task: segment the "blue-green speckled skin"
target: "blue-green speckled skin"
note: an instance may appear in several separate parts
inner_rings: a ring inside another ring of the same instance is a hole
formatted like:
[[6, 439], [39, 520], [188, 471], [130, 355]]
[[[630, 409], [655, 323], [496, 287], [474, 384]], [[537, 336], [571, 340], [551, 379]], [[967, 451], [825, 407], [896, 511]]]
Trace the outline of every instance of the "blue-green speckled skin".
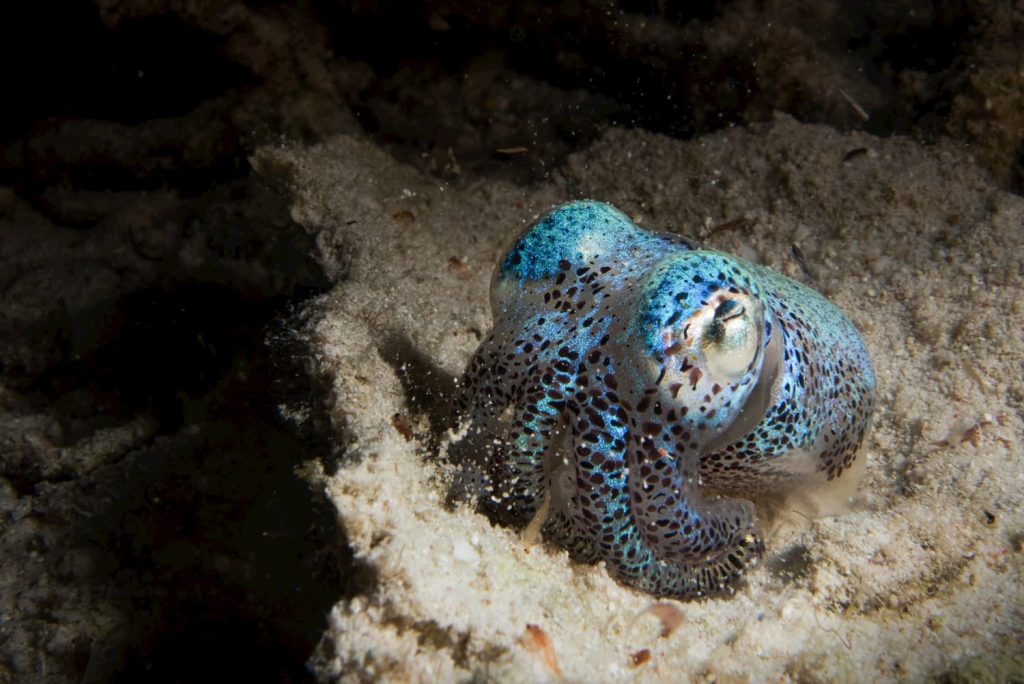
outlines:
[[[700, 249], [681, 238], [644, 231], [608, 204], [589, 201], [565, 204], [541, 218], [514, 242], [497, 266], [490, 291], [494, 326], [468, 365], [455, 406], [475, 443], [487, 505], [499, 519], [521, 525], [536, 517], [548, 495], [552, 504], [543, 529], [546, 538], [568, 548], [579, 561], [604, 560], [610, 573], [624, 583], [660, 596], [690, 598], [728, 590], [764, 548], [749, 501], [705, 496], [792, 488], [839, 476], [853, 462], [870, 422], [875, 384], [870, 360], [856, 328], [829, 302], [812, 290], [768, 269], [716, 251]], [[703, 341], [692, 339], [699, 324], [742, 308], [753, 323], [750, 363], [723, 376]]]

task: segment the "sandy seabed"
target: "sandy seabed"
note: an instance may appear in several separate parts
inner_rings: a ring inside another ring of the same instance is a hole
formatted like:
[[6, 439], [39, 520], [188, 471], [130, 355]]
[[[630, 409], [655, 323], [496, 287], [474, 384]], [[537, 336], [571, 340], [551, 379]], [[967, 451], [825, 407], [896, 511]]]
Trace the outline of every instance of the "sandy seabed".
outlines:
[[[1022, 425], [1024, 385], [1024, 199], [999, 189], [953, 144], [931, 146], [802, 124], [781, 115], [769, 124], [733, 129], [686, 143], [639, 131], [612, 130], [551, 174], [548, 184], [526, 189], [494, 180], [448, 186], [404, 167], [361, 138], [341, 136], [319, 146], [263, 147], [252, 160], [264, 178], [288, 188], [292, 217], [314, 235], [333, 289], [306, 306], [301, 333], [331, 390], [331, 415], [347, 449], [335, 472], [319, 474], [338, 512], [366, 585], [332, 609], [329, 629], [310, 662], [320, 678], [343, 681], [895, 681], [945, 675], [955, 682], [1024, 672], [1024, 549]], [[541, 212], [574, 197], [612, 202], [647, 229], [678, 232], [803, 280], [831, 298], [860, 328], [873, 357], [879, 386], [875, 425], [860, 458], [865, 463], [859, 489], [760, 506], [769, 552], [734, 595], [650, 609], [655, 599], [615, 583], [602, 566], [575, 565], [560, 549], [523, 542], [518, 531], [497, 527], [469, 507], [447, 505], [446, 404], [453, 383], [491, 323], [486, 294], [493, 265], [507, 242]], [[671, 631], [657, 618], [666, 611], [682, 619]]]

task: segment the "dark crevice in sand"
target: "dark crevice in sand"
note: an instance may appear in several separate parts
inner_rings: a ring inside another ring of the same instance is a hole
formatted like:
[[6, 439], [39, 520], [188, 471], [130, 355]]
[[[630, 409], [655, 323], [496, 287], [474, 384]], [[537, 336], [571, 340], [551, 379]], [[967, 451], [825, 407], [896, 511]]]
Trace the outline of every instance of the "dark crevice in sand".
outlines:
[[385, 336], [379, 347], [381, 355], [394, 369], [402, 384], [407, 404], [412, 412], [426, 417], [431, 427], [426, 449], [431, 453], [436, 453], [440, 439], [446, 430], [451, 427], [451, 402], [455, 392], [457, 379], [438, 366], [435, 361], [419, 349], [405, 336], [397, 333]]
[[812, 575], [814, 560], [806, 545], [798, 543], [768, 557], [762, 562], [762, 566], [768, 571], [787, 583], [795, 582], [807, 579]]
[[[368, 575], [354, 566], [332, 505], [295, 472], [300, 465], [332, 449], [317, 432], [297, 429], [278, 415], [278, 402], [292, 400], [297, 387], [280, 388], [281, 362], [264, 343], [267, 320], [280, 308], [272, 302], [243, 304], [209, 289], [190, 292], [139, 293], [132, 327], [114, 340], [103, 382], [125, 410], [147, 410], [160, 417], [160, 436], [141, 449], [60, 489], [48, 486], [36, 513], [50, 524], [67, 525], [64, 552], [83, 557], [82, 589], [95, 597], [97, 608], [121, 616], [110, 632], [91, 635], [81, 666], [87, 679], [122, 681], [184, 681], [196, 677], [307, 679], [304, 663], [325, 625], [324, 616], [337, 597], [364, 590]], [[155, 355], [165, 363], [137, 364], [138, 359]]]

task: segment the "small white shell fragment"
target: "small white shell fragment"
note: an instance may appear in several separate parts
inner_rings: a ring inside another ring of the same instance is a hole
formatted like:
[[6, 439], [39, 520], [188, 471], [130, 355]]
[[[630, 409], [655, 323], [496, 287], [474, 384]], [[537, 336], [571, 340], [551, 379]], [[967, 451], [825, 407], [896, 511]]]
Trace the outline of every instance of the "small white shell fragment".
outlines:
[[478, 552], [469, 541], [461, 538], [457, 538], [453, 541], [452, 556], [455, 560], [465, 563], [477, 563], [481, 560]]

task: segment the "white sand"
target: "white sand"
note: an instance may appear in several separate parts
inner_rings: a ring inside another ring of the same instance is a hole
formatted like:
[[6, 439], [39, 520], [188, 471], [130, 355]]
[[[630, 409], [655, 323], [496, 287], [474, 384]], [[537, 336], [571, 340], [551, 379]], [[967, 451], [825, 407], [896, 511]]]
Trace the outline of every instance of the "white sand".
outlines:
[[[982, 653], [972, 665], [990, 671], [1020, 649], [1024, 633], [1022, 404], [1024, 397], [1024, 200], [999, 190], [957, 149], [832, 131], [780, 117], [769, 126], [728, 131], [690, 142], [615, 129], [556, 173], [547, 186], [526, 189], [492, 181], [450, 187], [398, 165], [372, 144], [344, 136], [317, 147], [263, 148], [253, 161], [267, 178], [289, 184], [294, 218], [317, 236], [322, 260], [338, 285], [308, 308], [306, 330], [316, 365], [334, 387], [332, 414], [348, 448], [340, 469], [324, 479], [359, 563], [369, 566], [376, 579], [366, 593], [338, 603], [313, 664], [321, 678], [347, 681], [558, 680], [542, 652], [523, 645], [528, 623], [548, 634], [564, 680], [887, 681], [940, 674]], [[447, 383], [459, 374], [489, 325], [487, 290], [491, 269], [506, 243], [540, 212], [575, 196], [613, 202], [647, 228], [680, 232], [803, 278], [791, 246], [800, 246], [817, 286], [858, 324], [874, 357], [880, 402], [859, 492], [840, 514], [806, 518], [814, 503], [792, 500], [763, 521], [769, 554], [734, 596], [678, 604], [683, 623], [666, 638], [647, 609], [654, 599], [613, 582], [602, 567], [574, 565], [562, 551], [541, 545], [525, 548], [514, 530], [493, 527], [481, 514], [445, 507], [446, 470], [437, 456], [437, 422]], [[630, 656], [649, 648], [651, 659], [635, 668]]]

